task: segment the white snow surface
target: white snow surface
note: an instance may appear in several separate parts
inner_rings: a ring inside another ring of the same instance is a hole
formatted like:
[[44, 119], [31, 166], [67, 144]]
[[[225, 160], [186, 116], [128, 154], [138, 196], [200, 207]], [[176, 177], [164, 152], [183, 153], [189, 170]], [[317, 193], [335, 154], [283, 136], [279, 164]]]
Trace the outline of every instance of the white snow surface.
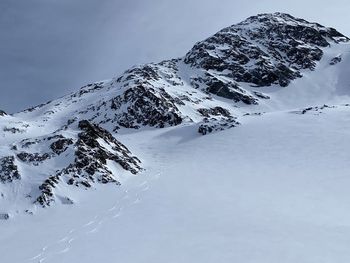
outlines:
[[130, 179], [119, 188], [104, 186], [81, 199], [77, 205], [43, 210], [33, 216], [19, 216], [0, 224], [0, 242], [1, 262], [92, 262], [282, 262], [348, 262], [350, 258], [348, 246], [350, 239], [350, 218], [349, 165], [350, 107], [339, 107], [318, 113], [299, 114], [287, 111], [267, 114], [262, 116], [251, 116], [239, 127], [199, 138], [189, 126], [146, 131], [122, 135], [120, 139], [136, 153], [142, 153], [146, 163], [146, 172]]

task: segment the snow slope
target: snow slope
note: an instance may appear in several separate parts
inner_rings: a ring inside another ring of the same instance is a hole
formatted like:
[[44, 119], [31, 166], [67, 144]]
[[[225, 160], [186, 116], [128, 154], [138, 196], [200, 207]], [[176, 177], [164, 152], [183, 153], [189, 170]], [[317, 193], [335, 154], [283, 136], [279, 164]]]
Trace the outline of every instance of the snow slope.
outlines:
[[[204, 137], [198, 137], [189, 126], [136, 133], [122, 136], [123, 141], [144, 154], [147, 161], [147, 173], [129, 180], [118, 192], [108, 186], [102, 191], [93, 192], [75, 207], [51, 209], [32, 217], [17, 217], [0, 225], [2, 235], [0, 239], [2, 262], [203, 262], [335, 262], [348, 262], [350, 258], [348, 247], [349, 237], [350, 201], [348, 170], [349, 156], [346, 150], [349, 146], [350, 107], [338, 107], [333, 109], [325, 109], [323, 113], [311, 112], [304, 114], [289, 112], [272, 113], [261, 116], [252, 116], [239, 127]], [[15, 254], [11, 248], [19, 248]]]

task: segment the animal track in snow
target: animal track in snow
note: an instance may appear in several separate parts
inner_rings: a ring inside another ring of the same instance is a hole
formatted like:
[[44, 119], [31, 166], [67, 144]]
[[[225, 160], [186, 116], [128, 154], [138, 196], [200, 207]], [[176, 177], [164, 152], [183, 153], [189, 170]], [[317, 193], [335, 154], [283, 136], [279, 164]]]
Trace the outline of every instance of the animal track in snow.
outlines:
[[[91, 235], [97, 233], [104, 224], [110, 220], [118, 218], [124, 214], [124, 210], [132, 206], [141, 202], [140, 194], [145, 191], [149, 190], [149, 185], [147, 181], [143, 181], [143, 182], [139, 184], [134, 186], [131, 191], [125, 190], [123, 196], [112, 206], [96, 215], [89, 221], [76, 228], [73, 228], [69, 230], [66, 236], [62, 237], [55, 242], [46, 246], [42, 248], [40, 253], [30, 259], [30, 262], [37, 262], [41, 263], [45, 261], [50, 261], [50, 258], [54, 257], [58, 255], [67, 253], [71, 250], [71, 246], [72, 242], [84, 238], [84, 235]], [[161, 173], [154, 175], [154, 179], [158, 179]]]

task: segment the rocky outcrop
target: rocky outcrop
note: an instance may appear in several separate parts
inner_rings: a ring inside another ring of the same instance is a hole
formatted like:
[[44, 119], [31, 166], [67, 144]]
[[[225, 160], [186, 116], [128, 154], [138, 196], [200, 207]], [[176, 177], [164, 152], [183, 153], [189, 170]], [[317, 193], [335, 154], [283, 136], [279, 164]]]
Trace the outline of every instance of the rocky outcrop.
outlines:
[[127, 104], [127, 110], [122, 112], [116, 116], [116, 123], [120, 126], [126, 128], [134, 128], [138, 129], [142, 126], [148, 126], [162, 128], [168, 126], [174, 126], [182, 123], [183, 119], [172, 97], [163, 90], [157, 90], [153, 88], [140, 85], [125, 91], [123, 95], [115, 98], [111, 101], [111, 108], [117, 111], [126, 106]]
[[62, 139], [55, 142], [55, 151], [62, 151], [63, 148], [72, 146], [74, 149], [74, 160], [68, 166], [61, 169], [56, 174], [51, 176], [46, 180], [39, 187], [41, 194], [37, 197], [36, 202], [43, 206], [48, 206], [55, 201], [55, 189], [59, 183], [63, 183], [69, 185], [86, 188], [91, 188], [94, 184], [99, 183], [103, 184], [112, 183], [119, 185], [121, 184], [117, 179], [118, 174], [115, 174], [110, 166], [118, 166], [131, 173], [136, 174], [142, 170], [140, 160], [131, 154], [127, 147], [118, 141], [106, 130], [86, 120], [83, 120], [78, 123], [79, 132], [77, 140], [72, 144], [72, 140]]
[[48, 153], [42, 153], [44, 154], [38, 153], [32, 153], [22, 152], [18, 154], [17, 153], [17, 158], [21, 160], [23, 162], [31, 163], [36, 166], [40, 165], [39, 164], [52, 157], [53, 156]]
[[199, 126], [198, 131], [200, 134], [204, 135], [217, 131], [221, 131], [227, 129], [232, 128], [238, 125], [239, 125], [239, 123], [236, 119], [236, 118], [232, 116], [228, 110], [221, 107], [215, 107], [208, 109], [204, 108], [198, 109], [198, 111], [201, 115], [205, 117], [202, 122]]
[[330, 63], [328, 64], [332, 65], [335, 65], [341, 62], [342, 60], [342, 56], [340, 55], [337, 56], [331, 59]]
[[[330, 106], [325, 104], [321, 106], [308, 107], [303, 109], [299, 111], [295, 111], [292, 113], [302, 114], [306, 114], [310, 113], [317, 114], [323, 113], [323, 111], [329, 109], [333, 109], [337, 107], [335, 106]], [[347, 106], [345, 105], [344, 105], [345, 107]]]
[[208, 71], [220, 72], [220, 74], [237, 82], [241, 82], [250, 83], [257, 86], [269, 86], [273, 84], [279, 85], [283, 87], [287, 86], [291, 80], [302, 76], [301, 70], [313, 70], [323, 55], [322, 49], [328, 46], [332, 43], [347, 42], [349, 39], [332, 28], [327, 28], [315, 23], [310, 23], [304, 20], [295, 18], [287, 14], [277, 13], [273, 14], [263, 14], [251, 17], [241, 23], [225, 28], [206, 40], [197, 43], [187, 54], [184, 61], [193, 67], [202, 68]]
[[56, 154], [59, 155], [67, 150], [69, 146], [73, 144], [73, 140], [69, 138], [70, 139], [64, 138], [62, 135], [62, 137], [55, 141], [50, 145], [51, 150]]
[[7, 213], [0, 213], [0, 220], [6, 220], [10, 219], [10, 215]]
[[0, 159], [0, 182], [3, 183], [10, 183], [14, 181], [14, 180], [18, 180], [21, 179], [20, 173], [19, 173], [17, 165], [15, 164], [15, 160], [14, 156], [8, 156]]

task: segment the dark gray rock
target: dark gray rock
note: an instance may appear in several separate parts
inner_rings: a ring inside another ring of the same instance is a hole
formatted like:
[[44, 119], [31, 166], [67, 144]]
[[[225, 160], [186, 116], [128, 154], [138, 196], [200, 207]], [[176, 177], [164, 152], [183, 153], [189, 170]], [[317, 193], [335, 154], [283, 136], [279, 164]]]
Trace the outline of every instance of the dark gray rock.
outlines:
[[0, 220], [6, 220], [10, 219], [10, 215], [7, 213], [0, 213]]
[[337, 56], [332, 59], [331, 58], [330, 65], [335, 65], [341, 62], [342, 60], [342, 56], [340, 55], [338, 56]]
[[201, 115], [205, 117], [202, 122], [199, 126], [198, 131], [200, 134], [205, 135], [214, 132], [232, 128], [237, 126], [239, 123], [236, 119], [236, 118], [232, 116], [228, 110], [221, 107], [216, 107], [212, 108], [202, 108], [198, 109], [198, 111]]
[[202, 116], [206, 117], [210, 117], [210, 115], [215, 116], [231, 117], [231, 115], [229, 111], [228, 110], [218, 106], [217, 107], [211, 108], [202, 108], [198, 109], [198, 111]]
[[121, 96], [114, 98], [111, 104], [116, 109], [118, 109], [124, 105], [128, 105], [127, 110], [118, 115], [117, 124], [122, 127], [129, 128], [139, 128], [142, 126], [149, 126], [161, 128], [168, 126], [174, 126], [180, 124], [183, 120], [179, 111], [172, 97], [164, 91], [158, 90], [140, 85], [129, 89]]
[[235, 127], [239, 125], [239, 121], [238, 123], [235, 118], [231, 117], [227, 117], [229, 118], [205, 118], [198, 128], [198, 133], [205, 135], [209, 134], [213, 132], [221, 131]]
[[[113, 137], [111, 133], [95, 124], [93, 124], [86, 120], [81, 120], [78, 125], [81, 132], [78, 135], [78, 140], [73, 144], [60, 141], [59, 146], [64, 145], [64, 147], [73, 147], [75, 150], [75, 157], [73, 162], [50, 177], [39, 186], [41, 193], [35, 202], [44, 207], [49, 205], [55, 201], [55, 189], [59, 183], [63, 183], [78, 187], [91, 188], [95, 183], [99, 183], [103, 184], [112, 183], [116, 185], [120, 185], [112, 171], [109, 169], [107, 161], [110, 161], [120, 165], [124, 169], [134, 174], [142, 170], [139, 159], [131, 154], [127, 147], [122, 144]], [[62, 146], [54, 149], [63, 149]]]
[[0, 182], [3, 183], [10, 183], [14, 181], [14, 180], [18, 180], [21, 179], [20, 173], [19, 173], [17, 165], [15, 164], [15, 160], [14, 156], [8, 156], [0, 159]]
[[15, 127], [7, 127], [3, 128], [4, 133], [5, 132], [9, 132], [14, 134], [19, 133], [24, 133], [25, 131], [24, 129], [20, 129]]
[[66, 151], [69, 146], [73, 144], [73, 140], [71, 139], [64, 138], [60, 138], [51, 144], [50, 147], [54, 153], [58, 155]]
[[323, 54], [321, 49], [328, 46], [332, 43], [347, 42], [349, 39], [332, 28], [327, 28], [315, 23], [310, 23], [304, 20], [295, 18], [286, 14], [277, 13], [273, 14], [263, 14], [251, 17], [240, 23], [224, 29], [211, 37], [201, 42], [197, 43], [185, 57], [185, 62], [191, 66], [219, 72], [237, 82], [246, 82], [258, 86], [268, 86], [275, 84], [285, 87], [294, 79], [302, 76], [300, 69], [305, 69], [314, 70], [317, 61], [322, 58]]
[[30, 163], [36, 166], [37, 166], [44, 161], [49, 159], [52, 158], [52, 154], [46, 153], [40, 154], [42, 153], [32, 153], [22, 152], [17, 154], [17, 158], [21, 160], [23, 162]]

